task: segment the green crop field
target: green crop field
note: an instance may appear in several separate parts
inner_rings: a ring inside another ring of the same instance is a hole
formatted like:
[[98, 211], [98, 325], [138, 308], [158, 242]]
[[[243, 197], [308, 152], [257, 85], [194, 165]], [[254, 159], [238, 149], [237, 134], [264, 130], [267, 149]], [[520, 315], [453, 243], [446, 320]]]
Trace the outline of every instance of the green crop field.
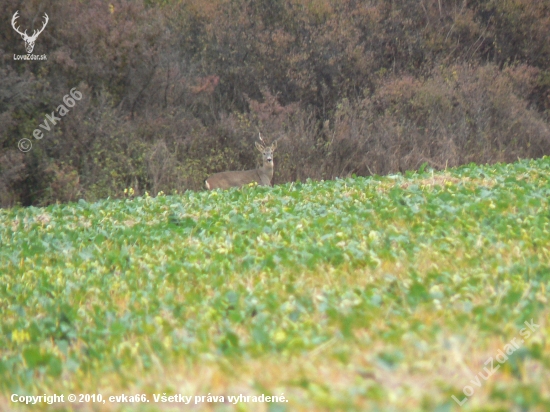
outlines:
[[[290, 184], [168, 196], [145, 197], [0, 210], [0, 410], [151, 411], [159, 410], [228, 411], [545, 411], [550, 410], [550, 348], [547, 342], [550, 289], [550, 157], [538, 160], [486, 166], [470, 165], [442, 172], [422, 171], [400, 175]], [[64, 403], [39, 403], [24, 407], [24, 396], [64, 395]], [[95, 396], [67, 402], [68, 394]]]

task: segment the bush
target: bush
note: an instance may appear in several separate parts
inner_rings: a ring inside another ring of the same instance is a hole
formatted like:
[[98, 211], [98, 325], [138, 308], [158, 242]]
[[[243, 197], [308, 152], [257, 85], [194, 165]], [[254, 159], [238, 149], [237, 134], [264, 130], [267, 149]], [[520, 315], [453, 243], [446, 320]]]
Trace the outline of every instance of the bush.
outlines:
[[[550, 73], [548, 69], [550, 12], [543, 2], [482, 0], [362, 2], [340, 2], [329, 0], [288, 0], [247, 2], [218, 0], [78, 2], [64, 0], [44, 6], [36, 0], [21, 4], [19, 23], [23, 29], [39, 24], [43, 10], [49, 14], [50, 22], [36, 43], [35, 54], [47, 53], [48, 61], [30, 62], [3, 59], [0, 68], [3, 83], [0, 94], [0, 206], [42, 204], [86, 198], [120, 197], [129, 186], [138, 194], [202, 189], [204, 179], [214, 171], [251, 169], [259, 164], [253, 144], [260, 130], [268, 141], [281, 139], [276, 153], [274, 183], [308, 179], [328, 179], [349, 174], [368, 175], [415, 169], [426, 162], [438, 168], [470, 162], [495, 162], [549, 154]], [[84, 96], [40, 142], [31, 134], [75, 86]], [[0, 50], [7, 56], [24, 52], [22, 41], [9, 24], [0, 27]], [[16, 148], [22, 138], [32, 139], [33, 150], [22, 155]], [[12, 12], [13, 5], [6, 0], [0, 0], [0, 6]]]
[[499, 70], [494, 64], [472, 68], [465, 64], [436, 70], [425, 81], [406, 76], [381, 80], [373, 96], [352, 104], [347, 102], [339, 107], [330, 135], [329, 146], [330, 177], [354, 173], [361, 175], [373, 173], [380, 174], [417, 169], [425, 161], [435, 168], [442, 168], [473, 162], [480, 163], [513, 161], [520, 157], [541, 157], [550, 150], [550, 130], [539, 114], [529, 108], [525, 97], [535, 88], [538, 73], [535, 69], [523, 66]]

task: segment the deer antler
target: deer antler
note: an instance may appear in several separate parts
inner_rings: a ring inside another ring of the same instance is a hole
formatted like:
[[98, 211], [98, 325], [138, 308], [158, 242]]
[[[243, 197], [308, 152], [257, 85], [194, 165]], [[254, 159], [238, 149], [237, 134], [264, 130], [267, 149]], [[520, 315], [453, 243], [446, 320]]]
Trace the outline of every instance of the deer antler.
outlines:
[[261, 136], [261, 134], [259, 131], [259, 139], [265, 146], [265, 142]]
[[44, 12], [44, 22], [42, 28], [39, 30], [34, 30], [32, 36], [28, 36], [26, 33], [26, 29], [25, 32], [21, 32], [19, 28], [20, 27], [16, 27], [16, 21], [19, 17], [18, 13], [20, 11], [16, 11], [12, 18], [12, 26], [16, 32], [22, 36], [26, 41], [35, 41], [38, 36], [45, 28], [46, 26], [49, 21], [49, 17], [46, 12], [45, 14]]
[[24, 37], [28, 37], [25, 29], [25, 32], [21, 32], [17, 26], [16, 28], [16, 21], [19, 17], [18, 15], [19, 11], [16, 11], [12, 18], [12, 26], [17, 33]]
[[[280, 136], [280, 137], [276, 139], [271, 143], [271, 147], [274, 148], [277, 146], [277, 142], [283, 138], [285, 136]], [[262, 146], [267, 147], [268, 147], [267, 143], [265, 141], [262, 137], [260, 131], [259, 133], [259, 139], [261, 143]]]
[[34, 30], [33, 34], [31, 37], [31, 39], [36, 40], [36, 39], [40, 33], [44, 30], [49, 20], [48, 14], [44, 13], [44, 22], [43, 27], [39, 30]]

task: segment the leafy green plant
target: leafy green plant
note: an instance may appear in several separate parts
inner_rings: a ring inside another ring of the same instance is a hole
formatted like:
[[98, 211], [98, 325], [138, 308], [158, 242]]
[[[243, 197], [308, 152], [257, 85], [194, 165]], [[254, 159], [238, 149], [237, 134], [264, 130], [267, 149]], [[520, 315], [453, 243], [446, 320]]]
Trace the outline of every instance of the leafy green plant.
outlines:
[[[457, 395], [470, 378], [464, 369], [481, 370], [486, 359], [518, 333], [525, 319], [544, 325], [500, 371], [484, 383], [468, 401], [472, 408], [547, 408], [550, 399], [545, 380], [550, 360], [546, 342], [550, 272], [549, 157], [538, 160], [487, 166], [469, 165], [436, 173], [425, 166], [417, 173], [260, 187], [112, 200], [0, 210], [0, 405], [11, 408], [10, 393], [101, 393], [104, 397], [124, 393], [179, 393], [190, 395], [256, 393], [286, 394], [289, 410], [419, 410], [452, 409], [451, 395]], [[127, 405], [99, 405], [100, 410], [123, 410]], [[537, 396], [524, 388], [524, 376], [529, 376], [531, 388], [537, 388]], [[164, 405], [149, 403], [142, 410], [164, 410]], [[237, 410], [256, 410], [257, 405], [242, 403]]]

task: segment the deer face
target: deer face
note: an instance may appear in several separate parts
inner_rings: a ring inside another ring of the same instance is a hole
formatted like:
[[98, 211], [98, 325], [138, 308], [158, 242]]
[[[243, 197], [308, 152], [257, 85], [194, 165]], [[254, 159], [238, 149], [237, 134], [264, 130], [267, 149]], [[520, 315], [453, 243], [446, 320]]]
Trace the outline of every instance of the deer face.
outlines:
[[275, 150], [276, 146], [276, 142], [271, 145], [272, 146], [266, 147], [256, 142], [255, 144], [257, 149], [262, 153], [263, 157], [264, 164], [272, 165], [273, 163], [273, 154]]
[[25, 35], [22, 35], [22, 37], [25, 42], [25, 47], [28, 54], [31, 54], [34, 48], [36, 37], [29, 37]]

